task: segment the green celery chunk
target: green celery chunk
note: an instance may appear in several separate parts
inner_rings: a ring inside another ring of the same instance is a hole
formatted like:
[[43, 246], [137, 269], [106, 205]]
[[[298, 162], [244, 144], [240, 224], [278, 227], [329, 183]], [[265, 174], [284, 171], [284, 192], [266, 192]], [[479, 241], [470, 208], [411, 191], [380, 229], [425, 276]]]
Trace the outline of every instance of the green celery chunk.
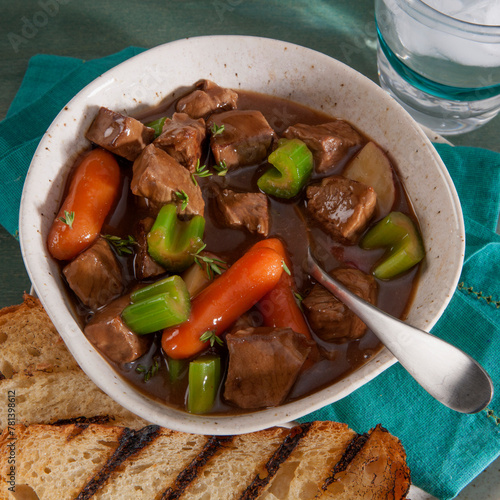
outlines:
[[162, 131], [166, 118], [167, 117], [163, 117], [148, 123], [144, 125], [146, 125], [146, 126], [154, 129], [155, 133], [155, 138], [156, 138], [160, 135], [161, 135]]
[[161, 282], [169, 280], [167, 284], [163, 283], [157, 285], [159, 293], [151, 295], [151, 290], [155, 290], [154, 285], [148, 286], [143, 289], [139, 290], [131, 295], [132, 303], [125, 307], [122, 313], [122, 319], [129, 328], [137, 334], [142, 335], [150, 333], [183, 323], [189, 318], [191, 308], [190, 303], [190, 296], [184, 281], [178, 276], [173, 276]]
[[179, 381], [184, 374], [187, 367], [187, 361], [183, 359], [174, 359], [166, 356], [166, 361], [168, 368], [169, 374], [169, 378], [172, 383]]
[[197, 251], [204, 246], [202, 239], [205, 226], [205, 220], [201, 215], [196, 215], [189, 220], [179, 220], [177, 216], [175, 204], [167, 204], [162, 207], [150, 231], [147, 236], [148, 247], [148, 251], [151, 257], [168, 271], [173, 272], [181, 272], [189, 267], [194, 261], [194, 257]]
[[288, 199], [297, 195], [307, 182], [313, 170], [313, 155], [304, 142], [298, 139], [281, 139], [278, 143], [278, 148], [269, 155], [268, 160], [273, 166], [260, 177], [257, 182], [258, 186], [264, 193], [278, 197]]
[[221, 379], [221, 364], [219, 356], [202, 356], [189, 363], [189, 372], [188, 401], [187, 405], [189, 413], [200, 414], [208, 413], [213, 407], [219, 387]]
[[175, 297], [179, 297], [179, 290], [183, 295], [186, 286], [183, 279], [179, 275], [174, 275], [159, 280], [136, 290], [130, 295], [130, 300], [132, 303], [139, 302], [158, 295], [166, 293]]
[[378, 262], [373, 271], [374, 276], [380, 279], [390, 279], [408, 270], [421, 261], [425, 257], [425, 252], [421, 236], [417, 228], [411, 219], [401, 212], [391, 212], [366, 233], [360, 243], [361, 248], [365, 249], [382, 248], [388, 248], [381, 261]]

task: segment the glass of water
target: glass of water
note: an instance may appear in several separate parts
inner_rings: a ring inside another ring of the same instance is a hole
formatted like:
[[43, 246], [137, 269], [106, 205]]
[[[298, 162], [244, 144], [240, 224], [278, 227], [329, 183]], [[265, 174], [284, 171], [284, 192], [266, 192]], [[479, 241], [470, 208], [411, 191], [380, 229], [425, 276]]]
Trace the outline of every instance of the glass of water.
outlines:
[[500, 0], [393, 0], [375, 0], [375, 7], [378, 36], [378, 67], [381, 86], [400, 102], [418, 122], [443, 135], [459, 134], [473, 130], [483, 125], [497, 115], [500, 110]]

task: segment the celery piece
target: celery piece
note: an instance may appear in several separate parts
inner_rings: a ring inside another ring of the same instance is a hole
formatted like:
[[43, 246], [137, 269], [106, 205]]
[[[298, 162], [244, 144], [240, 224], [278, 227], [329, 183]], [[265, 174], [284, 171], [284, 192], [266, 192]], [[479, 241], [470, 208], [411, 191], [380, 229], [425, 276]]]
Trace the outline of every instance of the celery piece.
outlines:
[[[134, 293], [136, 296], [135, 301], [124, 308], [122, 312], [122, 318], [126, 325], [134, 332], [141, 335], [150, 333], [182, 323], [188, 319], [190, 314], [190, 298], [189, 293], [185, 284], [181, 278], [177, 276], [173, 276], [174, 279], [169, 282], [169, 287], [162, 286], [170, 289], [166, 292], [150, 295], [142, 289]], [[140, 300], [136, 301], [138, 292]], [[143, 295], [139, 294], [143, 291]]]
[[139, 302], [158, 295], [166, 293], [171, 295], [174, 297], [179, 297], [179, 291], [182, 295], [187, 287], [183, 279], [179, 275], [174, 275], [162, 279], [138, 289], [131, 293], [130, 300], [132, 303]]
[[171, 383], [175, 383], [180, 380], [184, 373], [187, 367], [187, 361], [182, 359], [174, 359], [166, 356], [166, 361], [168, 368], [169, 374], [169, 378]]
[[216, 356], [202, 356], [189, 363], [189, 379], [187, 408], [190, 413], [199, 414], [203, 414], [209, 412], [213, 407], [218, 391], [221, 378], [221, 365], [220, 358]]
[[161, 135], [162, 131], [166, 118], [167, 117], [163, 117], [148, 123], [144, 125], [146, 125], [146, 126], [154, 129], [155, 133], [155, 138], [156, 138], [160, 135]]
[[313, 170], [313, 155], [304, 142], [298, 139], [280, 139], [277, 149], [269, 155], [268, 160], [273, 166], [260, 177], [257, 182], [258, 186], [264, 193], [278, 197], [288, 199], [297, 195], [307, 182]]
[[201, 215], [196, 215], [189, 220], [179, 220], [177, 216], [175, 204], [167, 204], [162, 207], [150, 231], [147, 236], [148, 247], [148, 251], [151, 257], [168, 271], [173, 272], [180, 272], [188, 268], [194, 261], [194, 256], [199, 249], [204, 245], [202, 239], [205, 226], [205, 220]]
[[422, 260], [425, 255], [425, 251], [420, 233], [411, 219], [401, 212], [391, 212], [366, 233], [360, 243], [361, 248], [366, 249], [370, 249], [384, 247], [388, 249], [382, 258], [376, 265], [373, 271], [374, 276], [380, 279], [390, 279], [408, 270]]

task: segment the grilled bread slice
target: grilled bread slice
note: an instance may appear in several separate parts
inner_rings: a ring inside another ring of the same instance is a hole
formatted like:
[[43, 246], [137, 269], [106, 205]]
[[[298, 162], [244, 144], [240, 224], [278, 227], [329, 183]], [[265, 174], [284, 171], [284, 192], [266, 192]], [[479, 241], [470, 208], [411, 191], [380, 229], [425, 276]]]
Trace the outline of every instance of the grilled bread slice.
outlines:
[[280, 468], [273, 479], [264, 489], [259, 498], [265, 499], [286, 498], [314, 498], [322, 492], [321, 487], [324, 481], [331, 473], [336, 464], [340, 461], [351, 441], [356, 437], [356, 433], [345, 424], [330, 422], [313, 422], [307, 429], [307, 435], [299, 441], [293, 452]]
[[101, 422], [109, 421], [110, 424], [138, 428], [145, 426], [149, 423], [130, 412], [110, 398], [89, 379], [80, 368], [53, 373], [41, 372], [34, 372], [30, 374], [18, 374], [9, 379], [0, 380], [0, 395], [3, 400], [0, 406], [0, 429], [6, 428], [9, 418], [9, 411], [8, 398], [15, 407], [15, 417], [16, 423], [30, 424], [35, 423], [52, 423], [62, 419], [69, 420], [84, 417], [99, 417]]
[[379, 426], [361, 437], [344, 425], [331, 422], [311, 422], [288, 429], [278, 428], [237, 436], [201, 436], [172, 431], [152, 425], [134, 431], [124, 427], [87, 424], [13, 426], [6, 429], [0, 438], [0, 500], [14, 499], [12, 488], [21, 488], [39, 500], [58, 499], [187, 499], [191, 500], [252, 499], [305, 500], [316, 498], [349, 500], [368, 499], [404, 500], [411, 483], [403, 449], [398, 440]]
[[82, 427], [77, 425], [58, 426], [42, 425], [27, 426], [18, 425], [5, 430], [0, 440], [0, 499], [16, 498], [10, 493], [17, 493], [17, 485], [24, 485], [31, 488], [40, 499], [75, 499], [92, 476], [99, 472], [120, 446], [121, 441], [131, 432], [126, 428], [95, 425]]
[[371, 500], [394, 500], [406, 497], [409, 487], [409, 471], [405, 465], [406, 455], [400, 442], [378, 424], [369, 434], [361, 436], [353, 442], [352, 449], [348, 451], [347, 456], [353, 455], [348, 464], [340, 464], [323, 486], [324, 498], [334, 498], [340, 500], [348, 500], [353, 498]]
[[41, 371], [54, 372], [72, 369], [76, 369], [78, 365], [60, 337], [38, 299], [26, 294], [22, 304], [5, 308], [0, 310], [0, 378], [10, 378], [16, 374], [21, 373], [27, 374]]

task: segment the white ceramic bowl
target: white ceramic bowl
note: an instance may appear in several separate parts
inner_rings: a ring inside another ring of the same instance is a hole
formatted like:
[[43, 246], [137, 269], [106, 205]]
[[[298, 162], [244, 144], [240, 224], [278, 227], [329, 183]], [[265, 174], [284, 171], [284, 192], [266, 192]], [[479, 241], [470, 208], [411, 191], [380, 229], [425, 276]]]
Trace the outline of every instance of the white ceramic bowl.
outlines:
[[101, 389], [129, 410], [154, 423], [180, 431], [210, 434], [229, 434], [253, 431], [288, 422], [344, 397], [382, 372], [396, 361], [386, 348], [364, 366], [338, 383], [316, 393], [280, 407], [238, 416], [196, 416], [169, 408], [136, 391], [116, 373], [86, 339], [68, 302], [57, 263], [48, 255], [45, 238], [60, 204], [68, 172], [78, 153], [90, 146], [84, 135], [100, 105], [131, 115], [156, 105], [164, 99], [178, 97], [184, 88], [205, 77], [225, 87], [246, 89], [287, 98], [347, 120], [388, 150], [394, 159], [419, 219], [427, 253], [417, 292], [407, 321], [417, 327], [428, 330], [436, 323], [449, 301], [457, 284], [462, 264], [465, 238], [460, 204], [447, 170], [424, 133], [403, 109], [373, 82], [345, 65], [323, 54], [289, 43], [268, 39], [240, 36], [212, 36], [180, 40], [151, 49], [119, 65], [101, 76], [81, 91], [58, 115], [44, 136], [35, 154], [28, 173], [22, 197], [20, 219], [20, 238], [23, 257], [35, 290], [53, 322], [80, 366]]

